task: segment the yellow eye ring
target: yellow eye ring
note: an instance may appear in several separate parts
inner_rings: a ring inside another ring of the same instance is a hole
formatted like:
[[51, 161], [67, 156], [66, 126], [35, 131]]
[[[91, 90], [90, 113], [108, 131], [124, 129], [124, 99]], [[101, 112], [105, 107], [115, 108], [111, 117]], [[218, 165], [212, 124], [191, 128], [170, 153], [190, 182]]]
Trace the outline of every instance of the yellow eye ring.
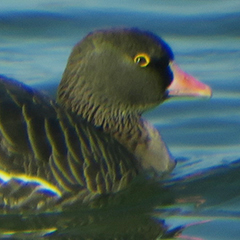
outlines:
[[144, 53], [141, 53], [137, 54], [134, 58], [134, 62], [136, 63], [141, 67], [146, 67], [150, 62], [150, 56], [148, 54]]

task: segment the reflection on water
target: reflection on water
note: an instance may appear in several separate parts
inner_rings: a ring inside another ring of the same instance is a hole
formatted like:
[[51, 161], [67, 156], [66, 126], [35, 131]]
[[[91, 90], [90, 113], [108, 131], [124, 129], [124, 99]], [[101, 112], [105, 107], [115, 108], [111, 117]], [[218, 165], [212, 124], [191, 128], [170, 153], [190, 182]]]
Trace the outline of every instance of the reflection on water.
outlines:
[[[221, 167], [214, 167], [210, 168], [206, 171], [201, 171], [183, 176], [176, 175], [157, 183], [142, 177], [138, 179], [130, 186], [125, 190], [117, 194], [110, 196], [103, 196], [96, 200], [90, 204], [84, 206], [76, 203], [62, 209], [58, 209], [43, 213], [38, 213], [28, 212], [20, 214], [16, 211], [12, 211], [11, 214], [5, 214], [0, 216], [1, 234], [2, 238], [20, 239], [33, 239], [44, 237], [44, 239], [92, 239], [96, 240], [107, 239], [144, 239], [149, 240], [160, 239], [172, 239], [176, 237], [182, 239], [188, 239], [191, 235], [194, 236], [204, 237], [198, 239], [205, 239], [209, 234], [206, 230], [212, 232], [210, 225], [215, 229], [219, 227], [216, 222], [232, 225], [239, 222], [239, 191], [240, 181], [238, 177], [240, 169], [240, 159], [228, 165]], [[191, 167], [187, 159], [179, 159], [181, 170], [187, 169]], [[230, 234], [226, 229], [224, 235]], [[185, 230], [184, 234], [181, 232]]]
[[170, 204], [173, 200], [173, 196], [169, 195], [169, 190], [164, 188], [161, 184], [152, 181], [142, 177], [134, 182], [129, 188], [117, 194], [109, 196], [103, 196], [91, 203], [84, 205], [75, 203], [61, 209], [52, 210], [46, 213], [34, 213], [30, 211], [19, 214], [16, 210], [0, 216], [1, 237], [10, 237], [16, 239], [22, 239], [42, 237], [49, 239], [92, 239], [96, 240], [105, 239], [156, 239], [166, 234], [173, 236], [175, 231], [167, 232], [167, 227], [161, 219], [152, 217], [153, 209], [158, 203], [162, 206]]

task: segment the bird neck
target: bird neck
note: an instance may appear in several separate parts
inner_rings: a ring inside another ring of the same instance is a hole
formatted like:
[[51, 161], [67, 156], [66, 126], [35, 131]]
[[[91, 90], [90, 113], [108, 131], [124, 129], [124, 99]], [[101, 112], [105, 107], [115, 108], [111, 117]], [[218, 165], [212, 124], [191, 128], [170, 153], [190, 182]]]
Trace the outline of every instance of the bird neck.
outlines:
[[[133, 107], [120, 105], [122, 103], [114, 103], [103, 96], [97, 97], [90, 92], [86, 84], [81, 85], [81, 92], [74, 95], [76, 91], [70, 91], [64, 84], [60, 84], [58, 92], [58, 97], [57, 102], [61, 105], [66, 109], [82, 117], [95, 126], [101, 129], [105, 132], [110, 134], [130, 151], [134, 154], [137, 145], [144, 143], [148, 137], [145, 129], [140, 110], [134, 110]], [[77, 97], [81, 95], [81, 98]]]
[[159, 133], [152, 125], [142, 118], [140, 113], [132, 111], [122, 107], [114, 107], [102, 102], [101, 105], [92, 104], [93, 101], [88, 101], [83, 98], [75, 102], [68, 101], [64, 101], [60, 98], [58, 98], [60, 104], [66, 109], [80, 116], [97, 127], [105, 132], [110, 134], [136, 157], [143, 169], [152, 169], [157, 172], [161, 172], [170, 171], [175, 165], [175, 163]]
[[131, 110], [127, 110], [121, 106], [116, 107], [110, 106], [107, 104], [102, 104], [99, 106], [91, 105], [89, 101], [87, 104], [84, 104], [79, 107], [77, 112], [75, 111], [78, 115], [80, 115], [89, 122], [90, 122], [95, 126], [101, 128], [105, 132], [110, 134], [123, 145], [129, 150], [133, 153], [139, 143], [143, 143], [147, 137], [147, 133], [145, 131], [143, 121], [140, 113], [134, 112]]
[[96, 111], [91, 117], [90, 121], [96, 126], [101, 127], [103, 131], [110, 134], [129, 150], [134, 153], [137, 146], [139, 142], [143, 142], [146, 137], [146, 134], [144, 134], [144, 127], [141, 116], [140, 114], [130, 112], [126, 111], [107, 109], [105, 107], [104, 112], [100, 111]]
[[175, 162], [170, 154], [157, 129], [148, 122], [141, 118], [141, 114], [125, 111], [117, 110], [113, 110], [114, 108], [104, 108], [100, 107], [96, 108], [92, 107], [92, 108], [82, 112], [82, 116], [88, 121], [92, 123], [96, 126], [101, 128], [105, 132], [110, 134], [119, 142], [129, 150], [136, 158], [140, 164], [143, 169], [150, 170], [158, 174], [166, 171], [170, 171], [175, 165]]

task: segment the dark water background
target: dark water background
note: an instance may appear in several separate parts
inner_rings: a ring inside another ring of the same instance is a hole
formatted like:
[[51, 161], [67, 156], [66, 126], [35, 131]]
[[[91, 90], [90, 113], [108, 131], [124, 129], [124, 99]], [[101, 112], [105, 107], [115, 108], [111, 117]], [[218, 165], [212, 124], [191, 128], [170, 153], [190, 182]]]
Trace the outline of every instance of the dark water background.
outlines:
[[[72, 0], [66, 1], [39, 0], [33, 1], [1, 0], [0, 5], [0, 73], [26, 83], [47, 93], [53, 93], [59, 82], [71, 49], [83, 36], [94, 29], [119, 26], [137, 27], [153, 31], [164, 38], [171, 46], [175, 54], [176, 61], [185, 70], [212, 87], [213, 97], [209, 100], [171, 100], [145, 115], [159, 130], [174, 156], [179, 160], [177, 167], [166, 182], [166, 186], [174, 193], [174, 203], [162, 206], [159, 204], [157, 219], [163, 219], [170, 229], [183, 225], [188, 226], [182, 233], [182, 239], [233, 239], [240, 239], [240, 4], [239, 0], [210, 0], [192, 1], [188, 0], [128, 1], [76, 1]], [[21, 225], [16, 216], [8, 216], [8, 221]], [[11, 238], [11, 233], [7, 233], [5, 228], [1, 238]], [[31, 231], [25, 233], [24, 238], [32, 239]], [[7, 219], [3, 214], [0, 218], [0, 224]], [[39, 236], [45, 235], [39, 230]], [[22, 235], [18, 238], [23, 239]]]

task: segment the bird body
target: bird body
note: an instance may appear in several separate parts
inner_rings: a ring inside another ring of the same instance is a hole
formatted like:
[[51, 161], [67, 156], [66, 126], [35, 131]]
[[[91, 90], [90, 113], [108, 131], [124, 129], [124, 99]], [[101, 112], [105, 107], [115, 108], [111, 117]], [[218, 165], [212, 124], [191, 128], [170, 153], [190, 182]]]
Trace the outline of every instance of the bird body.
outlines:
[[[0, 110], [0, 127], [1, 131], [0, 166], [2, 173], [0, 176], [4, 176], [3, 172], [11, 176], [7, 180], [23, 181], [24, 177], [28, 176], [28, 182], [35, 182], [36, 185], [33, 191], [42, 191], [47, 189], [52, 192], [51, 196], [55, 198], [64, 197], [65, 194], [74, 196], [81, 193], [82, 202], [86, 198], [90, 198], [97, 194], [113, 193], [120, 190], [132, 179], [136, 176], [140, 168], [137, 164], [135, 157], [130, 153], [113, 138], [93, 126], [81, 117], [66, 111], [54, 101], [21, 83], [0, 77], [0, 84], [1, 97]], [[22, 203], [22, 195], [18, 201], [18, 194], [14, 188], [14, 192], [3, 194], [4, 198], [17, 196], [15, 202], [15, 207], [24, 206], [23, 202], [30, 203], [25, 200], [25, 195]], [[48, 189], [42, 184], [42, 180], [47, 181], [50, 187]], [[21, 183], [18, 188], [22, 188]]]

